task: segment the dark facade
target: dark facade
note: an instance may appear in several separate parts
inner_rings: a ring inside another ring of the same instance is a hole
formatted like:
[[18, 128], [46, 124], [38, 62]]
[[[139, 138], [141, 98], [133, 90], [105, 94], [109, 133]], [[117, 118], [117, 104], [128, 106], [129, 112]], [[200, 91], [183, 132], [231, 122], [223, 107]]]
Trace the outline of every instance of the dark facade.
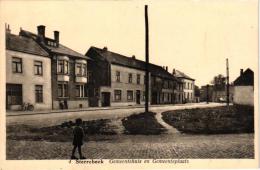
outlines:
[[89, 58], [63, 45], [59, 41], [59, 32], [54, 30], [54, 39], [45, 36], [45, 26], [41, 25], [37, 27], [38, 34], [36, 34], [20, 29], [20, 36], [22, 36], [30, 38], [37, 42], [40, 46], [48, 52], [51, 59], [51, 70], [52, 92], [52, 108], [55, 109], [80, 108], [84, 107], [88, 107], [89, 103], [88, 104], [87, 75], [87, 62]]
[[150, 63], [149, 70], [151, 74], [151, 91], [152, 95], [151, 104], [171, 104], [176, 103], [175, 99], [174, 90], [176, 90], [177, 84], [177, 79], [168, 72], [167, 67], [163, 68], [159, 66], [151, 64]]

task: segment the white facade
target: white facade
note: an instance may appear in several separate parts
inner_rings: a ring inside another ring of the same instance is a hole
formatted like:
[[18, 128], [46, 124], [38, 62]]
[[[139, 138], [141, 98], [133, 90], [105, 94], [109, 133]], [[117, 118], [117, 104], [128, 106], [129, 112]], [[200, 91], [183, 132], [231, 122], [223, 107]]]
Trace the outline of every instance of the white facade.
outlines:
[[[110, 106], [123, 106], [136, 105], [141, 104], [142, 106], [145, 102], [145, 97], [144, 99], [145, 91], [145, 85], [144, 81], [145, 71], [140, 70], [132, 68], [111, 64], [111, 87], [104, 87], [104, 86], [100, 88], [100, 93], [105, 92], [109, 92], [110, 94]], [[122, 99], [118, 100], [115, 98], [115, 90], [117, 90], [121, 91], [121, 98]], [[126, 91], [132, 91], [133, 95], [132, 98], [129, 99], [127, 94], [128, 92]], [[132, 76], [132, 81], [133, 82], [129, 83], [129, 74], [133, 75]], [[118, 82], [117, 77], [117, 72], [119, 72], [120, 76], [120, 80]], [[140, 83], [137, 83], [137, 75], [141, 76], [140, 77]], [[141, 102], [139, 104], [138, 100], [139, 101]]]
[[[22, 85], [22, 102], [24, 103], [28, 103], [33, 104], [35, 109], [38, 110], [47, 109], [51, 109], [52, 103], [52, 98], [51, 91], [52, 93], [51, 82], [51, 62], [50, 58], [26, 53], [9, 50], [6, 50], [6, 83], [9, 84], [17, 84]], [[20, 58], [22, 61], [22, 72], [20, 73], [14, 73], [12, 67], [12, 63], [13, 57]], [[36, 102], [36, 97], [35, 93], [36, 89], [36, 85], [42, 86], [43, 101], [41, 102]], [[35, 71], [34, 64], [35, 61], [38, 61], [42, 63], [42, 75], [35, 75]], [[21, 108], [20, 104], [16, 106], [11, 106], [10, 110], [11, 109], [17, 110]]]
[[253, 86], [235, 86], [234, 89], [234, 95], [233, 100], [234, 104], [247, 105], [254, 106], [254, 90]]
[[186, 79], [182, 79], [183, 83], [183, 96], [184, 94], [183, 99], [183, 101], [190, 102], [194, 102], [195, 98], [194, 100], [194, 87], [195, 89], [194, 81], [192, 80]]

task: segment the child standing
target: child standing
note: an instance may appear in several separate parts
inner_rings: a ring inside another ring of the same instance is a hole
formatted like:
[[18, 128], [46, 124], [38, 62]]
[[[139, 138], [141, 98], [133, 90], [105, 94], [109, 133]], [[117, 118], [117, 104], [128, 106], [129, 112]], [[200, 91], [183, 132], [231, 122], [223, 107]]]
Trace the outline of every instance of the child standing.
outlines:
[[73, 130], [74, 137], [73, 139], [73, 143], [74, 147], [73, 147], [71, 159], [77, 159], [77, 157], [75, 155], [76, 148], [78, 148], [78, 152], [79, 152], [80, 159], [87, 159], [82, 155], [81, 148], [81, 147], [83, 144], [84, 131], [82, 127], [82, 119], [78, 118], [77, 120], [76, 118], [76, 125]]

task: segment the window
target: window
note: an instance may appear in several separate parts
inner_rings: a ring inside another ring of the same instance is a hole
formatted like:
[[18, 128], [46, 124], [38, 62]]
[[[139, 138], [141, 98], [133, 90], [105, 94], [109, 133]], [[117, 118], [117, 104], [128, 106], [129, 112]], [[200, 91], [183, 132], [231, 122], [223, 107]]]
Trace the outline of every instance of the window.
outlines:
[[128, 83], [132, 83], [132, 74], [130, 72], [128, 75]]
[[61, 74], [66, 74], [70, 73], [68, 72], [69, 68], [68, 69], [69, 65], [69, 62], [66, 60], [58, 60], [58, 73]]
[[83, 85], [76, 85], [76, 97], [82, 98], [87, 96], [86, 95], [85, 86]]
[[133, 91], [129, 90], [127, 90], [127, 100], [129, 101], [133, 101]]
[[120, 72], [118, 71], [116, 71], [116, 81], [119, 82], [120, 82]]
[[75, 71], [77, 76], [86, 76], [86, 64], [78, 63], [76, 63], [76, 67], [75, 65], [76, 69], [76, 71]]
[[22, 59], [21, 58], [13, 57], [12, 60], [12, 69], [13, 73], [22, 73]]
[[82, 74], [82, 65], [80, 63], [76, 63], [76, 74], [77, 76], [81, 76]]
[[114, 90], [114, 93], [115, 101], [121, 101], [121, 90]]
[[42, 62], [40, 61], [34, 61], [34, 71], [35, 75], [42, 75], [43, 73], [43, 69]]
[[137, 84], [140, 84], [140, 74], [137, 74]]
[[43, 101], [43, 86], [41, 85], [35, 85], [35, 99], [36, 103], [42, 103]]
[[21, 105], [23, 101], [22, 94], [22, 85], [20, 84], [7, 84], [6, 86], [7, 102], [6, 100], [7, 104], [8, 105]]
[[58, 97], [68, 97], [68, 84], [64, 83], [65, 84], [58, 84]]

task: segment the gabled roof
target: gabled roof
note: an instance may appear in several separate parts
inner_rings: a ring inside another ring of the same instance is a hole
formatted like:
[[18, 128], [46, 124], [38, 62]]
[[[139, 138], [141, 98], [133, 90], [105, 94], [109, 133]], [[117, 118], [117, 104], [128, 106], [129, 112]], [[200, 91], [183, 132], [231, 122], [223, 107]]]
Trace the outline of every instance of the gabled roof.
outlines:
[[234, 82], [234, 86], [253, 86], [254, 84], [254, 72], [250, 69], [249, 68], [241, 74]]
[[[113, 64], [115, 64], [123, 66], [137, 69], [145, 71], [145, 62], [141, 60], [139, 60], [135, 58], [129, 57], [116, 53], [106, 50], [95, 47], [91, 47], [88, 51], [94, 50], [95, 51], [99, 54], [100, 59], [104, 59]], [[149, 70], [151, 74], [152, 75], [168, 79], [176, 80], [177, 82], [177, 79], [167, 71], [160, 66], [153, 64], [150, 63], [149, 66]], [[88, 56], [91, 57], [93, 56]]]
[[[55, 47], [49, 46], [43, 43], [39, 43], [37, 40], [38, 36], [35, 34], [31, 32], [24, 30], [20, 30], [20, 35], [26, 37], [31, 38], [38, 42], [41, 46], [49, 52], [56, 53], [64, 55], [67, 55], [81, 58], [88, 59], [90, 58], [86, 56], [84, 56], [84, 55], [77, 52], [65, 46], [60, 43], [58, 47]], [[46, 39], [52, 39], [47, 37], [46, 37]]]
[[49, 54], [38, 44], [32, 39], [26, 37], [15, 35], [10, 33], [6, 33], [6, 49], [31, 54], [43, 56], [49, 56]]
[[182, 78], [191, 80], [195, 81], [193, 80], [196, 80], [190, 77], [184, 73], [176, 69], [175, 70], [175, 74], [174, 75], [178, 78]]

